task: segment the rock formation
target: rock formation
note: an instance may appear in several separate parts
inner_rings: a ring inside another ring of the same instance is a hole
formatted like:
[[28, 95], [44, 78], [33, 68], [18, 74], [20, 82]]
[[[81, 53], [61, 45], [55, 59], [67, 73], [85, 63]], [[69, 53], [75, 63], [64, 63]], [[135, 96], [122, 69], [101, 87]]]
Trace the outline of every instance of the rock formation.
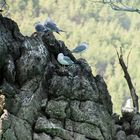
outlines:
[[[84, 59], [76, 60], [74, 56], [70, 52], [62, 41], [56, 40], [52, 33], [47, 33], [42, 36], [37, 34], [30, 37], [22, 36], [16, 23], [10, 19], [0, 16], [0, 116], [0, 140], [113, 140], [115, 136], [115, 126], [112, 114], [112, 105], [111, 98], [107, 90], [107, 87], [102, 77], [98, 75], [94, 77], [90, 67]], [[75, 62], [73, 65], [64, 67], [59, 64], [56, 58], [58, 53], [62, 52], [70, 57]], [[135, 133], [139, 132], [139, 128]]]

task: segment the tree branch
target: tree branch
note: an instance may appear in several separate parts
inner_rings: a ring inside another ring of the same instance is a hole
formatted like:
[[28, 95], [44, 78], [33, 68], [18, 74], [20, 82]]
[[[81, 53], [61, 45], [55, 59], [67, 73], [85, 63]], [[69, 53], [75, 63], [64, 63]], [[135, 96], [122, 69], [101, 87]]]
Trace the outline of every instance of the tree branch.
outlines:
[[112, 3], [110, 3], [110, 5], [113, 10], [120, 11], [134, 12], [136, 12], [140, 14], [140, 9], [135, 8], [133, 7], [125, 6], [125, 5], [121, 3], [122, 6], [117, 6], [116, 4]]
[[123, 56], [122, 47], [120, 47], [120, 55], [116, 48], [115, 47], [119, 61], [120, 64], [124, 73], [124, 76], [127, 82], [130, 92], [133, 102], [133, 105], [136, 112], [139, 112], [138, 97], [136, 93], [135, 89], [130, 76], [128, 72], [127, 67], [123, 59]]
[[130, 53], [131, 55], [132, 48], [131, 48], [128, 54], [127, 59], [127, 69], [128, 67], [129, 59]]
[[122, 1], [123, 0], [115, 0], [117, 1], [111, 0], [106, 0], [94, 1], [94, 0], [91, 2], [98, 3], [106, 4], [110, 5], [110, 6], [113, 10], [120, 11], [134, 12], [138, 12], [136, 13], [140, 14], [140, 9], [125, 5]]

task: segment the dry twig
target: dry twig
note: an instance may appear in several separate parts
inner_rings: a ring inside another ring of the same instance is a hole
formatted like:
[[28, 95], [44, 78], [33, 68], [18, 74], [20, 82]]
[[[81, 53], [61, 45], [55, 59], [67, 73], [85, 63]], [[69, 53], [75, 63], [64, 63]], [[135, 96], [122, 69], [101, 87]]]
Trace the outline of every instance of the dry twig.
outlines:
[[131, 53], [132, 49], [133, 48], [131, 48], [127, 56], [127, 69], [128, 69], [129, 57]]

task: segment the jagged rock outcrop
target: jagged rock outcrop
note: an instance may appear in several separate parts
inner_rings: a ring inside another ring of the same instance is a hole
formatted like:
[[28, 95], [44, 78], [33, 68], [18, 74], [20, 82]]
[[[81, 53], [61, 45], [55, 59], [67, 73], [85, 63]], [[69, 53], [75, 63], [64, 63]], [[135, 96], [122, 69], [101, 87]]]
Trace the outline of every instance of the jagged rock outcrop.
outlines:
[[119, 118], [119, 116], [115, 114], [112, 116], [114, 119], [115, 123], [116, 133], [115, 140], [140, 140], [140, 115], [139, 113], [135, 113], [134, 111], [129, 112], [127, 109], [124, 113], [123, 111], [122, 117]]
[[[115, 137], [115, 126], [112, 116], [112, 104], [110, 96], [108, 93], [106, 84], [101, 76], [94, 77], [92, 74], [91, 69], [84, 59], [76, 60], [74, 57], [62, 41], [57, 41], [52, 33], [45, 34], [41, 37], [40, 35], [29, 37], [24, 37], [20, 32], [16, 23], [10, 19], [0, 16], [0, 91], [0, 99], [2, 99], [0, 102], [0, 139], [3, 140], [113, 140]], [[64, 67], [59, 64], [56, 59], [59, 52], [62, 52], [70, 57], [75, 63], [70, 66]], [[136, 130], [136, 133], [139, 132], [139, 128], [135, 127], [135, 123], [133, 123]], [[121, 132], [125, 135], [122, 131], [117, 135], [122, 135]], [[117, 128], [121, 131], [121, 128]], [[133, 134], [131, 137], [135, 137]]]

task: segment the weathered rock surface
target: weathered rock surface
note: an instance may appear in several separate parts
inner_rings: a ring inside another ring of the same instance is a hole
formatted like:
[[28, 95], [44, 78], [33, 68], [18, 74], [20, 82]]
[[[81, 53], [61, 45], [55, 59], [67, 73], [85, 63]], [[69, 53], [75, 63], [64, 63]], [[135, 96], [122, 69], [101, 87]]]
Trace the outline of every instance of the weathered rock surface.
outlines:
[[139, 136], [140, 138], [140, 114], [138, 114], [134, 116], [131, 122], [131, 127], [133, 131], [133, 134], [135, 134]]
[[37, 134], [38, 133], [34, 133], [33, 138], [35, 140], [52, 140], [52, 138], [46, 134], [45, 133], [41, 133]]
[[140, 115], [139, 113], [129, 112], [125, 112], [127, 113], [123, 113], [121, 118], [115, 122], [116, 124], [115, 123], [116, 133], [117, 131], [115, 138], [117, 140], [139, 140], [140, 138]]
[[140, 138], [136, 135], [129, 135], [127, 138], [127, 140], [140, 140]]
[[[82, 59], [76, 60], [74, 57], [62, 41], [56, 40], [53, 34], [44, 34], [41, 38], [41, 36], [24, 37], [20, 32], [15, 22], [10, 19], [0, 16], [0, 87], [1, 91], [0, 96], [4, 96], [6, 100], [0, 102], [0, 139], [3, 140], [113, 140], [115, 136], [115, 126], [112, 117], [112, 104], [110, 95], [108, 93], [106, 84], [101, 76], [94, 77], [88, 64]], [[57, 54], [61, 52], [70, 57], [75, 62], [73, 65], [65, 67], [61, 66], [57, 61]], [[117, 135], [120, 135], [119, 130]], [[139, 133], [139, 128], [137, 130]]]
[[126, 140], [126, 135], [124, 131], [121, 130], [117, 132], [115, 140]]

